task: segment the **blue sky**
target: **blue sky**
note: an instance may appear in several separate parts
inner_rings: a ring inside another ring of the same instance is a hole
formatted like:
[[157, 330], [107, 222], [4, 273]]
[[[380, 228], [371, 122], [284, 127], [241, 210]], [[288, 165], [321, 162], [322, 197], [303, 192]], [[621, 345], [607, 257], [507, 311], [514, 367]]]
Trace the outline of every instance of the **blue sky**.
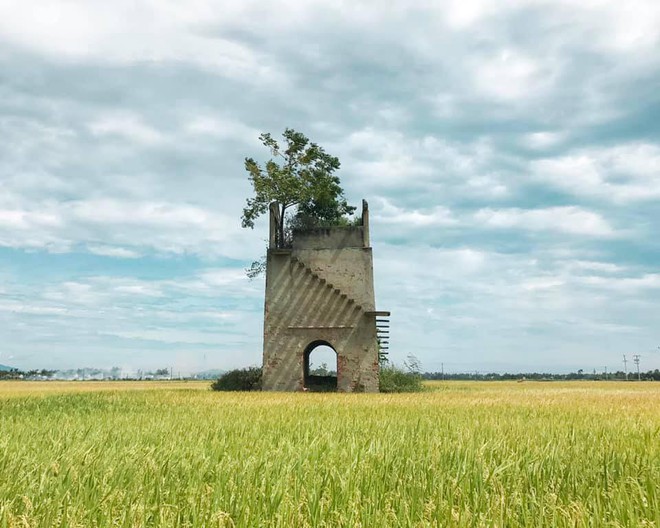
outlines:
[[622, 369], [622, 355], [642, 354], [642, 369], [660, 368], [660, 236], [660, 5], [657, 1], [539, 1], [355, 2], [117, 0], [112, 2], [6, 1], [0, 5], [0, 363], [23, 368], [122, 367], [127, 369], [171, 367], [183, 371], [260, 364], [264, 282], [246, 280], [243, 269], [263, 252], [267, 233], [263, 221], [253, 231], [240, 229], [240, 213], [250, 190], [242, 162], [247, 155], [264, 161], [268, 154], [258, 141], [259, 132], [279, 133], [288, 126], [303, 132], [342, 161], [341, 178], [350, 202], [370, 201], [378, 308], [392, 310], [391, 356], [398, 363], [412, 352], [428, 370], [467, 371]]

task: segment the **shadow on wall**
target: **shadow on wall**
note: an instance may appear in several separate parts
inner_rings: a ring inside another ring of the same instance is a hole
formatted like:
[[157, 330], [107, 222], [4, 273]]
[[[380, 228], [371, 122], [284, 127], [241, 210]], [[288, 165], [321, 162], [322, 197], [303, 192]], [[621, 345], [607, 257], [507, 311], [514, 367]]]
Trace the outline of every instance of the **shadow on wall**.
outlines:
[[[334, 285], [334, 279], [322, 277], [291, 254], [290, 250], [269, 251], [268, 263], [265, 337], [264, 378], [266, 390], [302, 390], [309, 387], [304, 378], [306, 350], [312, 351], [318, 345], [330, 346], [337, 354], [332, 363], [337, 365], [337, 390], [346, 391], [360, 390], [358, 385], [365, 382], [359, 379], [366, 374], [372, 387], [377, 389], [378, 354], [375, 321], [366, 315], [360, 303]], [[342, 253], [342, 249], [325, 250], [325, 261], [334, 266], [337, 255]], [[373, 300], [365, 298], [366, 310], [373, 309]], [[370, 254], [358, 249], [364, 260], [370, 259]], [[344, 248], [343, 260], [348, 260], [349, 254]], [[362, 270], [366, 267], [363, 261]]]
[[[314, 390], [350, 392], [359, 391], [378, 392], [378, 357], [379, 349], [374, 306], [372, 253], [369, 244], [367, 203], [363, 202], [362, 225], [324, 228], [296, 232], [290, 249], [275, 248], [277, 219], [271, 214], [270, 243], [267, 255], [264, 343], [264, 390]], [[329, 368], [319, 371], [311, 357], [319, 352], [317, 348], [331, 350], [331, 359], [326, 360]]]

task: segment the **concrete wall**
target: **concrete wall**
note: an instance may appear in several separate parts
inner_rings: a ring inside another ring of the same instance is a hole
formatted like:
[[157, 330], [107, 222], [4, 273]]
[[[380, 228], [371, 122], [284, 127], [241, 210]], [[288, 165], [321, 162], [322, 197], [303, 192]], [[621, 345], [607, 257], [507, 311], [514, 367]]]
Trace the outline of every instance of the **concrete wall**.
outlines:
[[354, 247], [356, 248], [365, 247], [364, 231], [362, 226], [344, 226], [340, 227], [318, 228], [302, 231], [294, 232], [293, 245], [293, 249], [340, 249]]
[[[333, 228], [316, 234], [307, 233], [292, 250], [269, 249], [267, 259], [266, 292], [264, 326], [264, 365], [263, 390], [295, 391], [304, 389], [304, 352], [310, 343], [321, 340], [330, 344], [338, 354], [338, 390], [344, 392], [360, 391], [378, 392], [378, 347], [374, 316], [367, 313], [374, 310], [373, 268], [371, 248], [363, 247], [362, 229]], [[350, 245], [343, 246], [342, 240]]]
[[292, 254], [306, 264], [312, 271], [325, 279], [353, 299], [366, 310], [374, 311], [374, 296], [372, 248], [350, 247], [342, 249], [326, 249], [312, 250], [308, 249], [294, 250]]

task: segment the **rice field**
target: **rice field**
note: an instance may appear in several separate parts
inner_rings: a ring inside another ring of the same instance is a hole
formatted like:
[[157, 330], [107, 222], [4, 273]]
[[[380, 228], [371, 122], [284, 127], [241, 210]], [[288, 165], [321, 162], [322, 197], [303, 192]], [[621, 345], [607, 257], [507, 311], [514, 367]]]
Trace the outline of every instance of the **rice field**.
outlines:
[[215, 393], [208, 390], [209, 383], [157, 382], [0, 382], [0, 527], [184, 527], [388, 527], [450, 526], [455, 527], [597, 527], [660, 527], [660, 383], [580, 382], [553, 383], [449, 382], [429, 384], [427, 392], [407, 395], [238, 393]]

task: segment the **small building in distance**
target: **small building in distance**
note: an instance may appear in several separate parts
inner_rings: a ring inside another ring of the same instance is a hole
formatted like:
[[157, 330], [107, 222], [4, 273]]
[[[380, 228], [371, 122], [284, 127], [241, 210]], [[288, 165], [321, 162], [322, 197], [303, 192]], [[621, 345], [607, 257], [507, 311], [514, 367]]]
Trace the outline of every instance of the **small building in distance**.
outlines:
[[[290, 247], [277, 248], [277, 228], [279, 221], [279, 209], [276, 203], [270, 206], [270, 239], [267, 254], [262, 388], [269, 391], [335, 390], [342, 392], [379, 392], [379, 354], [386, 353], [389, 312], [377, 311], [375, 305], [372, 250], [369, 240], [369, 214], [367, 202], [363, 200], [361, 225], [318, 228], [293, 232]], [[336, 377], [314, 375], [310, 368], [310, 358], [316, 348], [321, 346], [330, 347], [336, 354]]]

